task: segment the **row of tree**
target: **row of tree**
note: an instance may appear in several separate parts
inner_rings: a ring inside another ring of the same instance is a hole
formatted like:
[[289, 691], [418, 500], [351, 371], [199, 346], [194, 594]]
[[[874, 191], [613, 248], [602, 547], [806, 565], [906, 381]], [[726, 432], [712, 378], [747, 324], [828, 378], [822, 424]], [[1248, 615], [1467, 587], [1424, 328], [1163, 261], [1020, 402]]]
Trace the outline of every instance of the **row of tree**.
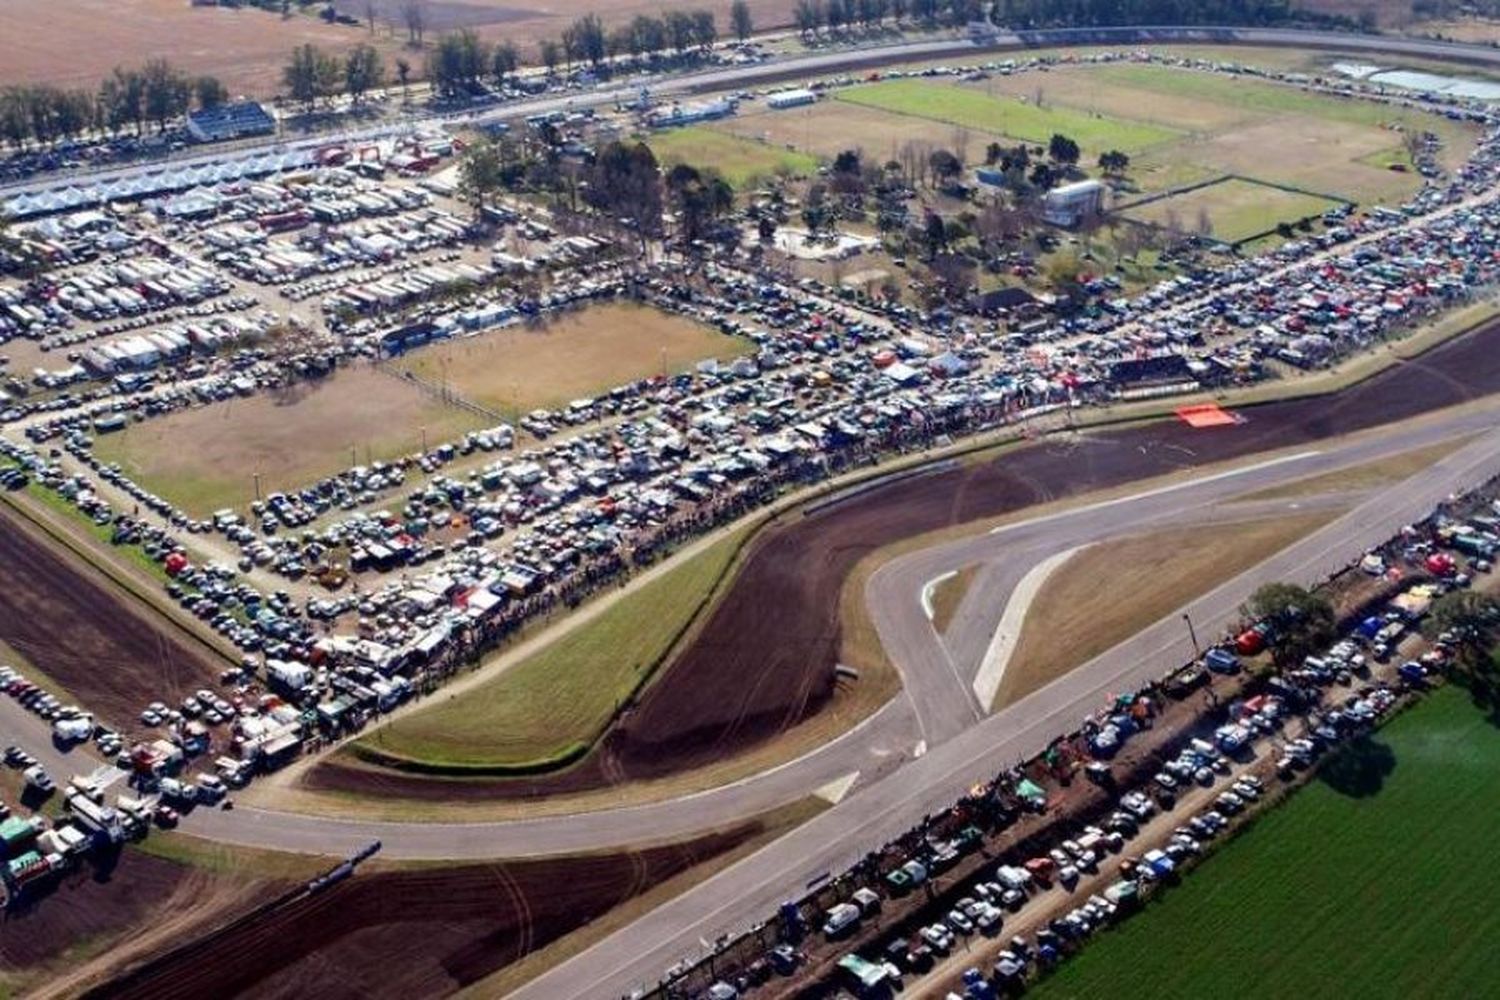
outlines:
[[92, 91], [82, 88], [62, 88], [50, 85], [14, 86], [0, 91], [0, 137], [17, 148], [28, 142], [51, 144], [93, 132], [117, 133], [132, 126], [139, 135], [150, 122], [162, 129], [194, 108], [212, 108], [228, 100], [225, 86], [214, 76], [191, 77], [164, 59], [153, 59], [140, 68], [118, 67]]
[[[291, 98], [311, 111], [320, 100], [326, 101], [341, 94], [348, 94], [356, 104], [362, 102], [369, 92], [383, 84], [385, 77], [384, 64], [377, 50], [369, 44], [358, 44], [341, 58], [310, 43], [295, 48], [283, 72], [283, 81]], [[401, 75], [405, 84], [405, 71]]]

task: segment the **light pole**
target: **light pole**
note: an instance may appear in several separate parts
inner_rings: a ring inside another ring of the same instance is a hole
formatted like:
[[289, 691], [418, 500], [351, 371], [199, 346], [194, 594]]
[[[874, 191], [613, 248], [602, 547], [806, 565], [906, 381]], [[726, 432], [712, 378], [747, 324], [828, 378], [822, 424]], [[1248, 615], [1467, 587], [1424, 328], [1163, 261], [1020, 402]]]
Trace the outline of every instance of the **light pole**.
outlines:
[[1182, 615], [1182, 620], [1186, 623], [1191, 641], [1195, 652], [1195, 657], [1201, 654], [1201, 652], [1192, 621], [1189, 613], [1185, 612]]

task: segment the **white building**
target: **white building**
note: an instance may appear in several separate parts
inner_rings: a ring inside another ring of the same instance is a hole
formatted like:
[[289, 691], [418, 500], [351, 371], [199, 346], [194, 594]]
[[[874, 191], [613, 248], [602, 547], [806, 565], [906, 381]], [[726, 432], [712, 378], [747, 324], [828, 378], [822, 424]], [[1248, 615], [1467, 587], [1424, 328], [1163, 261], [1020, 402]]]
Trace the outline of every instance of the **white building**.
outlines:
[[814, 104], [817, 100], [817, 94], [809, 89], [798, 89], [783, 91], [770, 95], [767, 100], [768, 106], [774, 110], [780, 110], [794, 107]]
[[1085, 180], [1060, 186], [1047, 192], [1043, 201], [1043, 215], [1046, 222], [1057, 226], [1070, 227], [1076, 225], [1083, 217], [1100, 214], [1103, 207], [1104, 184], [1097, 180]]

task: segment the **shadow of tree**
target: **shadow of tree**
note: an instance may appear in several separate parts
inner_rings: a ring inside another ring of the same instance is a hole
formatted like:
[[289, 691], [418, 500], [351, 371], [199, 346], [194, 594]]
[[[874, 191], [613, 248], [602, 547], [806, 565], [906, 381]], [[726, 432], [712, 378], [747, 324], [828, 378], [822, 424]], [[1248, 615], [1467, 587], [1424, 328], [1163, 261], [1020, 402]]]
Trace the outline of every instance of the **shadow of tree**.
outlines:
[[1397, 763], [1395, 755], [1388, 745], [1366, 734], [1361, 734], [1335, 753], [1318, 769], [1317, 779], [1339, 794], [1354, 798], [1370, 797], [1381, 791], [1387, 778], [1394, 772]]
[[1491, 725], [1500, 726], [1500, 678], [1491, 673], [1465, 670], [1454, 672], [1452, 678], [1454, 683], [1463, 688], [1468, 694], [1472, 704], [1484, 714], [1486, 719]]

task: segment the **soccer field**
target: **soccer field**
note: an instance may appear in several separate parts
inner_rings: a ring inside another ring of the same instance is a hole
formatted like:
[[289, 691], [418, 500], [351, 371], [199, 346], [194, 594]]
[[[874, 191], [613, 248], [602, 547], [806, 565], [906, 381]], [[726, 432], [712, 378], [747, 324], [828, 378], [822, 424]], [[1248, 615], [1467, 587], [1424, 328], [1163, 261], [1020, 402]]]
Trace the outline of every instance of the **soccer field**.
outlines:
[[1500, 813], [1500, 728], [1471, 704], [1465, 691], [1448, 686], [1337, 758], [1326, 762], [1319, 779], [1267, 814], [1157, 901], [1090, 945], [1029, 993], [1039, 998], [1091, 998], [1129, 993], [1160, 998], [1250, 997], [1477, 997], [1497, 994], [1493, 952], [1500, 940], [1500, 870], [1490, 861], [1495, 816]]

